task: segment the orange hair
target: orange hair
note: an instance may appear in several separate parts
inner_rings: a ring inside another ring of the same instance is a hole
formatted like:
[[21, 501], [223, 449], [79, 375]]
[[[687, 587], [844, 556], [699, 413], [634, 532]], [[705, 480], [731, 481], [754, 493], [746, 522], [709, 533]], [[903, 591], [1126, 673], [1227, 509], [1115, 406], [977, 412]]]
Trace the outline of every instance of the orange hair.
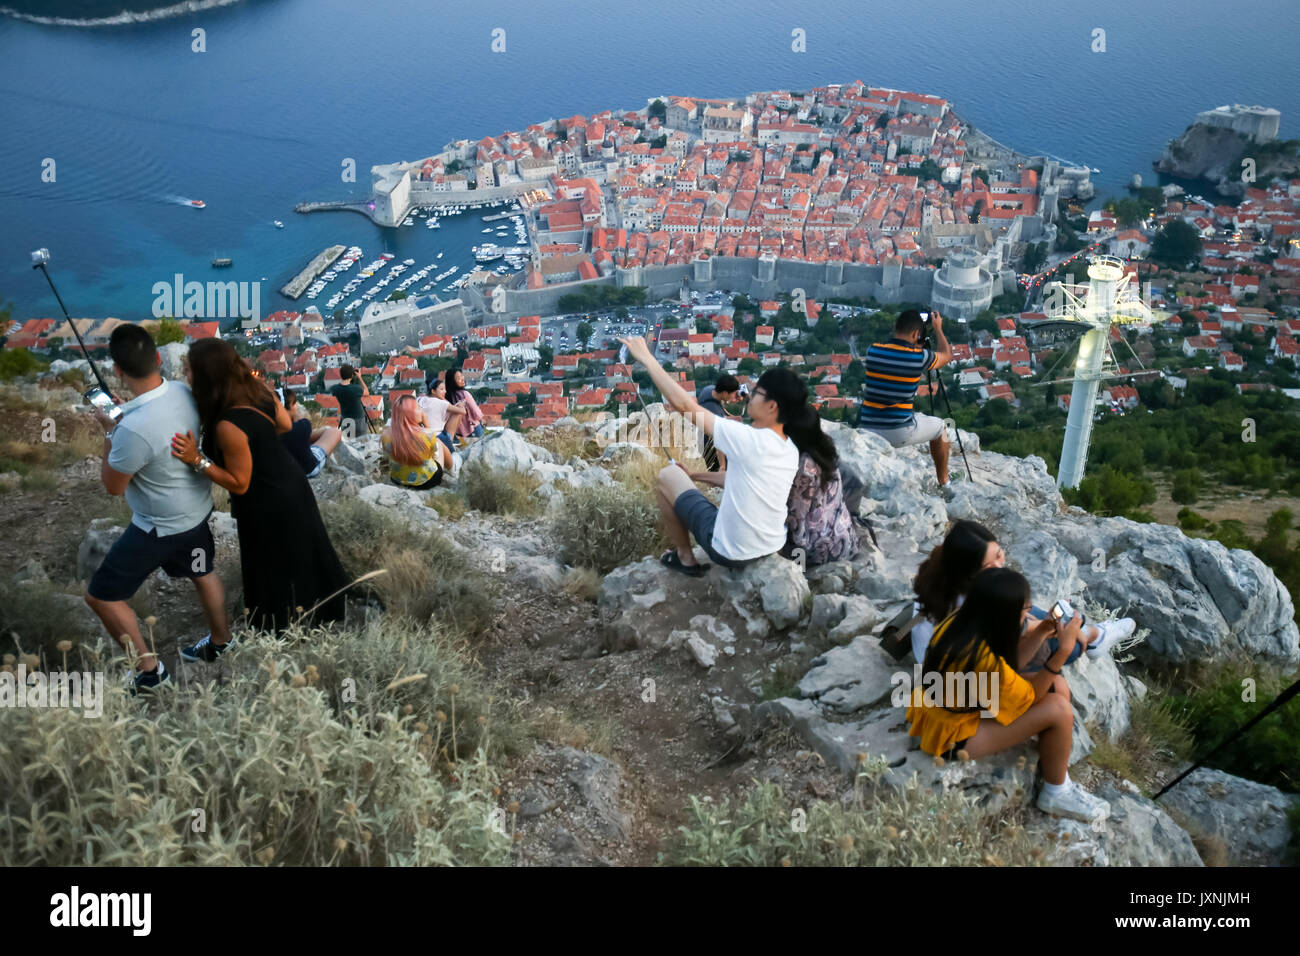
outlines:
[[397, 463], [414, 466], [422, 464], [426, 460], [430, 433], [421, 423], [422, 412], [413, 396], [405, 395], [400, 398], [394, 408], [391, 425], [391, 456]]

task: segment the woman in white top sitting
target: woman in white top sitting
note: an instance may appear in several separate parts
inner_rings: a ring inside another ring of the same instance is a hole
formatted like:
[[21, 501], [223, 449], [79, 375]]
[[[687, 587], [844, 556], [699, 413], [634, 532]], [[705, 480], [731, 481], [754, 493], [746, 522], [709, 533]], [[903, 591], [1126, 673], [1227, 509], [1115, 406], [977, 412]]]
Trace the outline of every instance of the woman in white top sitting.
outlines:
[[443, 468], [449, 472], [453, 469], [453, 457], [454, 446], [451, 433], [458, 428], [461, 417], [466, 413], [464, 403], [452, 404], [446, 400], [446, 382], [438, 377], [429, 381], [427, 387], [428, 395], [417, 400], [420, 409], [424, 414], [428, 426], [437, 437], [442, 447], [439, 451], [439, 461]]
[[[992, 532], [977, 522], [963, 519], [956, 522], [943, 541], [920, 565], [913, 586], [917, 596], [914, 612], [924, 615], [911, 628], [911, 642], [915, 661], [922, 662], [936, 626], [961, 606], [975, 576], [983, 569], [1005, 567], [1006, 556]], [[1055, 622], [1041, 608], [1033, 607], [1029, 615], [1031, 623], [1022, 636], [1017, 670], [1022, 673], [1036, 672], [1056, 649]], [[1065, 663], [1072, 663], [1085, 648], [1090, 657], [1096, 658], [1106, 652], [1115, 641], [1132, 635], [1135, 627], [1133, 619], [1124, 618], [1099, 624], [1085, 624], [1073, 652]]]
[[778, 552], [786, 543], [786, 503], [798, 468], [799, 450], [791, 436], [821, 432], [816, 410], [807, 404], [808, 388], [791, 370], [780, 368], [767, 370], [759, 379], [750, 396], [747, 411], [753, 424], [729, 421], [703, 408], [694, 395], [663, 369], [642, 337], [620, 338], [630, 357], [644, 366], [670, 409], [679, 412], [710, 438], [727, 460], [727, 471], [698, 473], [696, 479], [723, 487], [721, 506], [715, 506], [696, 488], [691, 474], [678, 462], [659, 471], [655, 497], [672, 546], [660, 559], [664, 566], [696, 578], [710, 566], [698, 563], [690, 542], [691, 535], [713, 561], [727, 568], [740, 568], [758, 558]]

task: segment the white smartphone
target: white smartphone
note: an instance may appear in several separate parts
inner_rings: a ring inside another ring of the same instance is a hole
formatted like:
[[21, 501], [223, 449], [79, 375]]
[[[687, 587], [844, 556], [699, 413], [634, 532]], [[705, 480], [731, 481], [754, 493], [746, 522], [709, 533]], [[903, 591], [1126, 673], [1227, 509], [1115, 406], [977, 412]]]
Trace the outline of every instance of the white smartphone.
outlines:
[[1052, 608], [1051, 613], [1053, 619], [1057, 621], [1064, 621], [1072, 619], [1074, 615], [1073, 609], [1069, 602], [1064, 600], [1058, 600]]

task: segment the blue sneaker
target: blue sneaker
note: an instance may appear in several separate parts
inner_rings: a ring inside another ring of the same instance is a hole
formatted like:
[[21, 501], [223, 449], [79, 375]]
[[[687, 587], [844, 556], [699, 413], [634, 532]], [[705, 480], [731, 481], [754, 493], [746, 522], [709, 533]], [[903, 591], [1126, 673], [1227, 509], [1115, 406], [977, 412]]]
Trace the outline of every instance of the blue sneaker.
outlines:
[[226, 645], [217, 645], [212, 643], [210, 633], [195, 644], [184, 648], [180, 652], [181, 658], [188, 662], [212, 662], [237, 642], [233, 637]]
[[156, 670], [134, 674], [130, 687], [130, 693], [133, 698], [141, 693], [151, 693], [160, 686], [171, 681], [171, 674], [167, 671], [162, 661], [158, 659]]

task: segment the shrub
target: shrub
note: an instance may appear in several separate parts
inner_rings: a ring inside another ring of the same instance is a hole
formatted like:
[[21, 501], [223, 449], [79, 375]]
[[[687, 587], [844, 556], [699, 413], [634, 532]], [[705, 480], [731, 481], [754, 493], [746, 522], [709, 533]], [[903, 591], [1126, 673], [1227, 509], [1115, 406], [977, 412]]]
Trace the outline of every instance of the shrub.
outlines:
[[470, 508], [489, 513], [506, 515], [533, 516], [540, 512], [542, 503], [536, 492], [541, 482], [527, 473], [507, 469], [497, 470], [481, 464], [471, 464], [464, 467], [459, 477], [459, 487], [463, 489], [465, 498]]
[[496, 582], [481, 570], [473, 555], [451, 544], [442, 534], [412, 527], [356, 499], [324, 503], [320, 508], [332, 542], [346, 569], [355, 578], [382, 568], [388, 571], [366, 583], [367, 592], [378, 599], [390, 613], [421, 623], [432, 620], [455, 624], [462, 635], [470, 636], [482, 633], [498, 615]]
[[35, 373], [43, 371], [49, 367], [47, 363], [40, 361], [25, 348], [0, 350], [0, 381], [6, 382]]
[[[1170, 697], [1174, 712], [1188, 725], [1195, 740], [1195, 758], [1206, 754], [1238, 728], [1254, 717], [1294, 679], [1294, 675], [1285, 677], [1252, 668], [1246, 671], [1229, 666], [1186, 694]], [[1289, 793], [1300, 793], [1300, 711], [1293, 702], [1276, 710], [1215, 757], [1208, 765], [1232, 774], [1270, 785]], [[1256, 681], [1254, 701], [1243, 701], [1243, 674], [1248, 674]]]
[[1185, 507], [1179, 510], [1177, 517], [1180, 528], [1185, 531], [1193, 531], [1202, 530], [1210, 526], [1212, 522], [1195, 512], [1191, 508]]
[[659, 512], [653, 501], [644, 493], [618, 486], [592, 486], [576, 489], [565, 496], [564, 505], [552, 522], [553, 535], [566, 562], [605, 574], [622, 565], [640, 559], [666, 545], [667, 540], [659, 526]]
[[[230, 679], [183, 694], [169, 686], [147, 701], [131, 699], [114, 681], [106, 681], [103, 717], [89, 720], [71, 708], [9, 709], [0, 739], [0, 784], [7, 796], [0, 822], [0, 865], [44, 865], [405, 865], [500, 864], [508, 859], [509, 839], [492, 827], [495, 775], [483, 749], [456, 765], [456, 784], [448, 783], [436, 768], [436, 741], [412, 715], [402, 716], [385, 696], [357, 707], [368, 719], [331, 709], [332, 686], [293, 649], [262, 635], [231, 651]], [[374, 631], [341, 638], [329, 648], [375, 640]]]
[[103, 638], [102, 628], [80, 595], [67, 594], [47, 582], [34, 582], [22, 584], [0, 583], [0, 652], [6, 655], [35, 655], [40, 658], [42, 666], [62, 669], [65, 658], [58, 645], [65, 640], [72, 642], [73, 648], [66, 657], [69, 668], [82, 669], [82, 653], [89, 639]]
[[778, 785], [767, 783], [755, 787], [741, 799], [727, 798], [714, 805], [692, 796], [688, 824], [680, 827], [677, 840], [660, 859], [670, 865], [737, 866], [904, 866], [1035, 865], [1043, 855], [1042, 848], [1032, 844], [1017, 822], [974, 813], [970, 799], [953, 790], [942, 796], [914, 786], [869, 802], [859, 798], [847, 807], [835, 802], [813, 801], [806, 809], [806, 826], [798, 830], [792, 826], [792, 815], [799, 802], [787, 799]]

